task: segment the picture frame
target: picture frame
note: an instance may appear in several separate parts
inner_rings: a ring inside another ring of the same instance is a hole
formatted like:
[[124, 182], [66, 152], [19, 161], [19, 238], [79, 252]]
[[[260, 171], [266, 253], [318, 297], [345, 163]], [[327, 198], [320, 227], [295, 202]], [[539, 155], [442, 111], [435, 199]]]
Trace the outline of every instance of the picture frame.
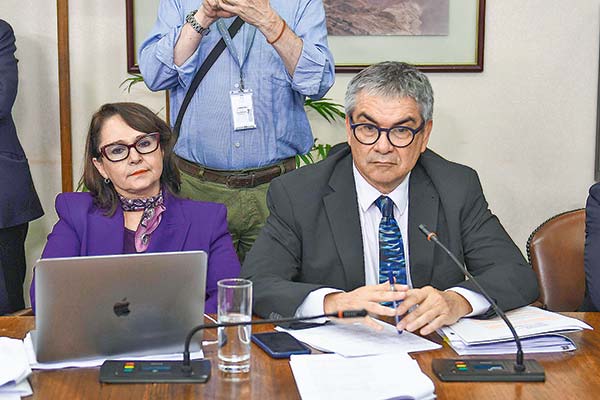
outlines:
[[[342, 72], [355, 73], [372, 64], [383, 61], [404, 61], [415, 65], [421, 70], [427, 72], [482, 72], [484, 67], [485, 10], [486, 6], [486, 0], [450, 0], [449, 5], [449, 35], [442, 36], [329, 36], [328, 40], [330, 48], [336, 61], [336, 72]], [[403, 49], [396, 52], [390, 52], [389, 49]]]
[[[482, 72], [484, 67], [485, 10], [487, 0], [454, 0], [449, 2], [449, 35], [445, 36], [328, 36], [329, 46], [336, 61], [336, 73], [355, 73], [374, 63], [388, 60], [405, 61], [413, 64], [425, 72]], [[137, 61], [137, 50], [150, 31], [155, 21], [159, 0], [146, 0], [142, 1], [126, 0], [127, 70], [131, 73], [140, 73]], [[391, 56], [388, 49], [402, 49]]]
[[137, 57], [137, 52], [141, 44], [146, 38], [155, 23], [159, 2], [161, 0], [138, 0], [137, 2], [133, 0], [125, 0], [126, 10], [126, 35], [127, 57], [127, 71], [130, 73], [140, 73]]
[[127, 60], [127, 73], [138, 73], [140, 72], [136, 54], [134, 32], [134, 25], [133, 0], [125, 0], [126, 8], [126, 38]]

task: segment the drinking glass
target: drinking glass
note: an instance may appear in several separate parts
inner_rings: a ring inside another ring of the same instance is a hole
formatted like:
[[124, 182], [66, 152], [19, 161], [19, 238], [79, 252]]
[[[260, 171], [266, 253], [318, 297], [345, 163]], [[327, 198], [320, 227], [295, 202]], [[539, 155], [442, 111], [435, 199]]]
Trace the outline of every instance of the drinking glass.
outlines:
[[[238, 326], [218, 328], [218, 339], [219, 343], [218, 354], [218, 366], [220, 370], [229, 373], [242, 373], [249, 372], [250, 368], [250, 348], [251, 326]], [[243, 322], [251, 320], [252, 310], [252, 282], [248, 280], [236, 278], [237, 279], [224, 279], [217, 282], [218, 288], [218, 322]]]

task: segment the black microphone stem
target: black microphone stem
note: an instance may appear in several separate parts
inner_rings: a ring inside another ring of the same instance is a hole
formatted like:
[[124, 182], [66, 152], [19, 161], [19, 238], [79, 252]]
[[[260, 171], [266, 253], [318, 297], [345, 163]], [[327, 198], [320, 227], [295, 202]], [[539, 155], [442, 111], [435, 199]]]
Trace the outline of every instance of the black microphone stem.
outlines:
[[419, 225], [419, 230], [426, 236], [428, 241], [432, 241], [436, 244], [441, 247], [460, 269], [473, 283], [477, 287], [481, 293], [491, 305], [491, 306], [496, 313], [506, 324], [514, 337], [517, 348], [515, 370], [521, 372], [525, 370], [524, 357], [520, 340], [514, 327], [508, 319], [503, 311], [497, 306], [495, 302], [480, 285], [467, 269], [447, 247], [439, 241], [435, 232], [431, 232], [423, 224]]
[[222, 327], [254, 325], [271, 324], [290, 322], [294, 322], [298, 321], [332, 317], [341, 318], [354, 318], [367, 316], [367, 311], [363, 309], [364, 310], [355, 310], [343, 311], [332, 313], [328, 313], [314, 316], [302, 317], [292, 317], [273, 319], [257, 320], [251, 321], [229, 322], [215, 323], [198, 325], [191, 330], [186, 337], [183, 355], [183, 369], [191, 370], [190, 352], [189, 350], [191, 341], [194, 335], [199, 331], [205, 329], [209, 329]]

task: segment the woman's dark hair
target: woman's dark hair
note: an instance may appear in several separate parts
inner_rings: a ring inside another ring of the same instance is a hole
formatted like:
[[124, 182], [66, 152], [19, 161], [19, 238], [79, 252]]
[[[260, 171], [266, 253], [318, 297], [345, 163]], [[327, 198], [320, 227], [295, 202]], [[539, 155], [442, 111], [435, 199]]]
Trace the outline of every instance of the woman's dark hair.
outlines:
[[117, 193], [111, 183], [105, 183], [103, 178], [94, 165], [92, 159], [102, 157], [100, 150], [100, 133], [106, 121], [116, 115], [120, 116], [128, 126], [140, 132], [151, 133], [159, 132], [160, 136], [160, 148], [164, 151], [162, 173], [160, 179], [161, 187], [166, 188], [173, 194], [179, 193], [181, 184], [180, 175], [175, 163], [173, 149], [176, 139], [167, 124], [146, 107], [140, 104], [123, 102], [104, 104], [92, 117], [87, 137], [84, 163], [83, 180], [86, 187], [93, 196], [95, 206], [106, 211], [106, 215], [113, 216], [119, 202]]

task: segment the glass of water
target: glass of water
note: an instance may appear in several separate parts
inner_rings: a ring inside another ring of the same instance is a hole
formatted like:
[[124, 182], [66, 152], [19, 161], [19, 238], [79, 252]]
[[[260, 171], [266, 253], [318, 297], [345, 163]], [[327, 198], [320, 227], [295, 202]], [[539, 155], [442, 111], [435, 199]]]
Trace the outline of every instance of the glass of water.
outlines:
[[[218, 328], [218, 339], [219, 343], [218, 356], [218, 366], [220, 370], [229, 373], [242, 373], [249, 372], [250, 368], [250, 349], [251, 325], [245, 326], [238, 326]], [[235, 278], [237, 279], [225, 279], [218, 281], [218, 323], [231, 322], [243, 322], [251, 320], [252, 312], [252, 282], [248, 280]]]

